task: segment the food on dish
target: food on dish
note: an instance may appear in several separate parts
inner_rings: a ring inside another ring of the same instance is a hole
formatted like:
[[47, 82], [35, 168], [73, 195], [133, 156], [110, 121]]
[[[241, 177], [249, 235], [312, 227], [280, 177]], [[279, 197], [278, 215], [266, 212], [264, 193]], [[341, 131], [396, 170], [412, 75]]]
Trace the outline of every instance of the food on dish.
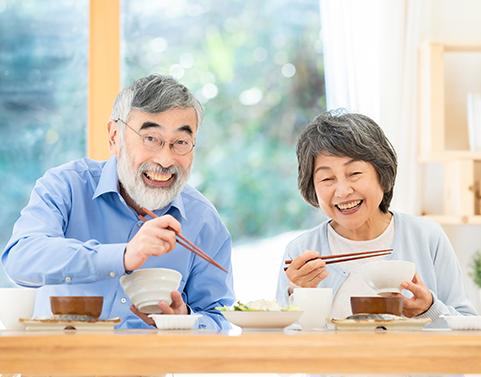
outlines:
[[244, 304], [239, 301], [231, 307], [223, 306], [225, 307], [218, 307], [215, 309], [222, 311], [299, 311], [300, 307], [297, 305], [293, 305], [285, 307], [286, 306], [281, 306], [277, 303], [276, 299], [270, 300], [261, 299], [259, 300], [251, 301], [246, 304]]

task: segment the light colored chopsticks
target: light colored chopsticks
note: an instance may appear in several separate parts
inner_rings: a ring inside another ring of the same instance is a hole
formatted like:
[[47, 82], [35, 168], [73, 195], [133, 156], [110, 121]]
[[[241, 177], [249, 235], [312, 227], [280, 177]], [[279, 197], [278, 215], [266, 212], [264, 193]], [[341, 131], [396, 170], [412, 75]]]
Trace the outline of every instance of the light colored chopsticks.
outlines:
[[[212, 264], [228, 274], [228, 271], [226, 270], [200, 249], [189, 241], [184, 237], [176, 232], [170, 226], [169, 229], [175, 232], [177, 239], [177, 243], [184, 247], [195, 254], [204, 259], [208, 262]], [[153, 218], [157, 218], [157, 216], [152, 212], [145, 208], [142, 208], [145, 212]], [[144, 217], [139, 214], [138, 218], [145, 223], [145, 222], [149, 221]]]
[[[338, 263], [367, 258], [375, 257], [380, 256], [392, 254], [391, 253], [393, 249], [387, 249], [383, 250], [371, 251], [364, 252], [344, 254], [335, 255], [327, 256], [322, 256], [314, 259], [321, 259], [326, 261], [326, 264]], [[286, 260], [284, 263], [288, 265], [292, 263], [292, 260]], [[284, 270], [286, 271], [288, 267], [285, 267]]]

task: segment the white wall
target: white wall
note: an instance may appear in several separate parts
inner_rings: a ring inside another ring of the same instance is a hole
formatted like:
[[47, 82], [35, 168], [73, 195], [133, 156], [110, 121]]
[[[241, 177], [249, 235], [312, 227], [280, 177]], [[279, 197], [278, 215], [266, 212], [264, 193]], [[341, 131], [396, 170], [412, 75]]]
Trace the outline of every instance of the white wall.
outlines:
[[[447, 106], [458, 105], [453, 107], [448, 107], [446, 113], [447, 134], [450, 140], [456, 140], [448, 135], [462, 135], [456, 142], [451, 144], [451, 148], [467, 147], [467, 134], [466, 119], [464, 113], [459, 113], [460, 109], [465, 101], [466, 90], [481, 89], [481, 55], [475, 54], [476, 63], [465, 61], [465, 57], [451, 56], [445, 60]], [[431, 0], [431, 19], [426, 32], [428, 37], [435, 40], [456, 39], [481, 40], [481, 0]], [[477, 309], [481, 314], [481, 301], [477, 288], [468, 275], [468, 267], [472, 254], [477, 250], [481, 250], [481, 227], [473, 225], [451, 225], [443, 227], [451, 241], [460, 261], [471, 298]], [[442, 194], [439, 184], [442, 180], [442, 168], [437, 164], [426, 167], [427, 183], [424, 190], [425, 210], [441, 212]], [[453, 119], [459, 119], [459, 123], [454, 122]]]

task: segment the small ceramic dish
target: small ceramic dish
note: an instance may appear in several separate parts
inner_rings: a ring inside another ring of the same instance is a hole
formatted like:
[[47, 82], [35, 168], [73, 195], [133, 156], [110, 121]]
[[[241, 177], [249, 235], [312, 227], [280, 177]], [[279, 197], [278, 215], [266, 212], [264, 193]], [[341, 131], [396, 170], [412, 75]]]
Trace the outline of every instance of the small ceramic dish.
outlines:
[[445, 319], [449, 327], [453, 330], [481, 330], [481, 316], [451, 316], [441, 315], [440, 317]]
[[103, 296], [51, 296], [50, 299], [51, 310], [54, 315], [76, 315], [92, 317], [96, 319], [100, 317], [103, 305]]
[[242, 328], [259, 329], [282, 329], [295, 323], [300, 318], [304, 311], [223, 311], [221, 312], [228, 321]]
[[149, 317], [153, 318], [156, 325], [157, 329], [162, 330], [185, 330], [192, 329], [196, 321], [203, 316], [198, 314], [184, 315], [177, 315], [155, 314], [150, 314]]
[[397, 316], [401, 316], [402, 312], [404, 297], [392, 297], [370, 296], [354, 296], [350, 299], [352, 314], [391, 314]]
[[159, 313], [158, 302], [163, 301], [170, 305], [172, 301], [171, 293], [179, 288], [182, 277], [181, 273], [173, 269], [159, 268], [138, 269], [129, 275], [125, 275], [120, 278], [120, 284], [132, 303], [141, 312], [147, 314]]
[[381, 261], [367, 263], [361, 266], [361, 274], [366, 283], [381, 296], [389, 296], [393, 293], [401, 293], [402, 289], [401, 284], [405, 281], [410, 281], [413, 279], [415, 272], [415, 264], [409, 261], [391, 260], [385, 260]]
[[[369, 330], [381, 330], [404, 331], [417, 331], [422, 330], [423, 327], [431, 322], [431, 319], [427, 318], [418, 319], [402, 318], [390, 315], [379, 315], [385, 317], [386, 319], [337, 319], [331, 318], [327, 321], [335, 325], [336, 330], [358, 331]], [[388, 318], [392, 317], [392, 319], [388, 319]]]

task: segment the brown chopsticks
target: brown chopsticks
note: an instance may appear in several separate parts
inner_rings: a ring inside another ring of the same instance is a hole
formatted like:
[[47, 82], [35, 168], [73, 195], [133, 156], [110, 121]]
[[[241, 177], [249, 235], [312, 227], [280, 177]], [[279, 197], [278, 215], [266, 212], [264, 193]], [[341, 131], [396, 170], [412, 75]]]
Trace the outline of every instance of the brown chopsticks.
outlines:
[[[200, 249], [189, 241], [184, 237], [176, 232], [176, 231], [169, 227], [169, 229], [175, 232], [177, 239], [177, 243], [184, 247], [195, 254], [204, 259], [208, 262], [212, 264], [228, 274], [228, 271], [226, 270]], [[152, 212], [145, 208], [142, 208], [145, 212], [153, 218], [157, 218], [157, 216]], [[138, 217], [141, 221], [145, 222], [149, 221], [144, 217], [140, 215]]]
[[[334, 255], [328, 256], [324, 256], [313, 259], [313, 260], [317, 259], [321, 259], [327, 261], [324, 263], [328, 264], [345, 262], [355, 260], [374, 257], [386, 255], [390, 255], [393, 249], [386, 249], [384, 250], [370, 251], [364, 252], [344, 254]], [[288, 265], [292, 263], [292, 260], [286, 260], [284, 263]], [[288, 266], [283, 269], [287, 270]]]

